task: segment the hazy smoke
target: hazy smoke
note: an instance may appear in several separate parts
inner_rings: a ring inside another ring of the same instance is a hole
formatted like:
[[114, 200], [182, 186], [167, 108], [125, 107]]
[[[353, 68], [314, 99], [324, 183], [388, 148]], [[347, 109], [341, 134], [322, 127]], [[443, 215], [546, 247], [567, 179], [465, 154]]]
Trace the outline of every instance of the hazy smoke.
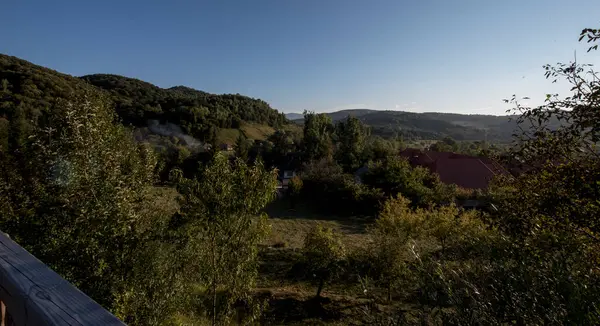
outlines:
[[177, 125], [172, 123], [160, 124], [158, 120], [148, 120], [148, 129], [153, 133], [158, 134], [164, 136], [171, 136], [179, 138], [186, 146], [194, 148], [195, 147], [199, 147], [204, 144], [193, 137], [184, 133], [181, 128]]

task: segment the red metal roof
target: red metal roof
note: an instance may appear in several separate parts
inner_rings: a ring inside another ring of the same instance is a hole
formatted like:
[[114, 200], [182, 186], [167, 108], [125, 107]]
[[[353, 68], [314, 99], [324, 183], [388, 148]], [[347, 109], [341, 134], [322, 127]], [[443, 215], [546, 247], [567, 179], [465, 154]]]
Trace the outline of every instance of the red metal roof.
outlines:
[[406, 157], [413, 166], [417, 165], [427, 167], [434, 173], [438, 174], [441, 181], [447, 184], [455, 184], [463, 188], [474, 189], [483, 189], [488, 187], [490, 181], [495, 175], [508, 173], [503, 167], [492, 159], [476, 157], [457, 153], [446, 152], [423, 151], [416, 149], [406, 149], [399, 154], [403, 157]]

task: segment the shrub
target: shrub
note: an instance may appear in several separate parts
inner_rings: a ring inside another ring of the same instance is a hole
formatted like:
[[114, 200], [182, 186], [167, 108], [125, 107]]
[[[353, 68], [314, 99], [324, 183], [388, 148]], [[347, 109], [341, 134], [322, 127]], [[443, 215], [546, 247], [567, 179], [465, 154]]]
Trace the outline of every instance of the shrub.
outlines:
[[376, 189], [372, 189], [367, 186], [356, 183], [352, 175], [343, 174], [341, 168], [333, 162], [325, 161], [318, 161], [306, 165], [302, 177], [303, 182], [302, 197], [310, 203], [316, 209], [322, 212], [335, 214], [341, 216], [346, 215], [360, 215], [373, 216], [379, 211], [380, 203], [383, 199], [383, 193]]
[[294, 176], [289, 182], [288, 187], [288, 192], [290, 199], [290, 204], [291, 208], [294, 208], [297, 199], [300, 195], [303, 187], [303, 183], [302, 179], [298, 176]]
[[390, 157], [385, 160], [370, 163], [368, 172], [363, 177], [363, 183], [369, 187], [381, 189], [386, 196], [390, 197], [399, 194], [409, 199], [414, 207], [426, 207], [433, 204], [439, 204], [452, 202], [454, 198], [453, 187], [444, 185], [436, 174], [432, 174], [426, 168], [420, 167], [413, 168], [406, 159], [397, 157]]

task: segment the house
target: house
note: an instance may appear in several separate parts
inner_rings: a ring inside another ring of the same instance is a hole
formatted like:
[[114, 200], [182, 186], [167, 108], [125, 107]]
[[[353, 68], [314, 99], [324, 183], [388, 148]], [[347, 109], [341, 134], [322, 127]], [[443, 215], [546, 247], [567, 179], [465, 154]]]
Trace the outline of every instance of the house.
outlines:
[[278, 178], [277, 176], [278, 182], [278, 188], [284, 189], [288, 189], [289, 182], [291, 179], [297, 175], [295, 170], [287, 169], [279, 169], [278, 172]]
[[412, 166], [420, 166], [428, 168], [433, 173], [438, 174], [442, 182], [448, 184], [455, 184], [460, 187], [468, 189], [486, 189], [493, 177], [500, 174], [508, 174], [508, 172], [499, 164], [492, 159], [448, 152], [423, 151], [416, 149], [406, 149], [400, 153], [400, 156], [405, 157]]
[[289, 158], [285, 163], [277, 166], [278, 174], [278, 188], [284, 190], [288, 188], [289, 182], [292, 178], [298, 175], [298, 170], [300, 165], [300, 161], [296, 155], [288, 154]]

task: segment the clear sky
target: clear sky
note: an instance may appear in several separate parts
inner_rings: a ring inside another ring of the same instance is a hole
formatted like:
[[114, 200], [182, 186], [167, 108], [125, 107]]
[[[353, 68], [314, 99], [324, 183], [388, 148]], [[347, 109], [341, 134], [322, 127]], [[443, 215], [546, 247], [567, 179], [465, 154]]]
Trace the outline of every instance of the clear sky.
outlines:
[[542, 64], [572, 61], [576, 49], [578, 61], [600, 64], [600, 52], [585, 54], [586, 45], [577, 43], [579, 32], [586, 27], [600, 27], [600, 0], [413, 0], [242, 0], [196, 1], [111, 0], [95, 1], [5, 0], [0, 7], [0, 52], [18, 57], [70, 74], [112, 73], [149, 81], [161, 87], [184, 85], [214, 93], [238, 93], [264, 99], [277, 109], [287, 112], [300, 112], [304, 109], [326, 111], [348, 108], [395, 109], [399, 110], [502, 114], [507, 108], [501, 100], [513, 94], [532, 97], [532, 105], [546, 93], [558, 91], [557, 86], [544, 80]]

